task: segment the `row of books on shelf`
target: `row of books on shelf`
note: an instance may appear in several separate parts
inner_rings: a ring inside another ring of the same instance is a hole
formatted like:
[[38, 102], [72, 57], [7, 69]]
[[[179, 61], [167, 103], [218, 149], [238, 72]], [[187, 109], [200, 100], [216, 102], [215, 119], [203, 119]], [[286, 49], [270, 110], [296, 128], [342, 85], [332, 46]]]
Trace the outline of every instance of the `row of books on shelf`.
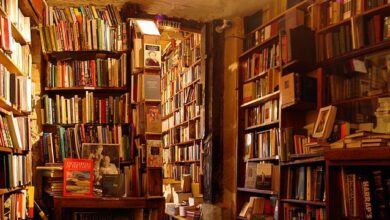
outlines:
[[390, 191], [390, 179], [385, 169], [373, 169], [366, 171], [359, 171], [349, 170], [346, 168], [342, 168], [340, 174], [341, 179], [343, 215], [349, 218], [376, 219], [388, 219], [390, 215], [389, 209], [390, 205], [389, 201]]
[[275, 43], [268, 47], [263, 48], [260, 53], [253, 53], [252, 55], [242, 62], [241, 67], [242, 69], [243, 79], [246, 80], [258, 75], [265, 71], [266, 71], [272, 68], [280, 66], [279, 60], [280, 54], [280, 45], [279, 43]]
[[82, 144], [85, 143], [119, 144], [119, 157], [123, 160], [129, 160], [134, 157], [134, 152], [133, 148], [134, 144], [134, 128], [132, 125], [126, 126], [117, 125], [111, 126], [97, 126], [78, 124], [73, 127], [67, 129], [58, 125], [54, 132], [43, 133], [42, 142], [42, 160], [46, 163], [62, 163], [65, 158], [82, 158]]
[[0, 3], [0, 6], [4, 12], [8, 15], [8, 19], [14, 24], [16, 28], [22, 35], [26, 41], [26, 42], [30, 42], [31, 40], [30, 23], [30, 17], [27, 17], [24, 15], [19, 7], [18, 1], [7, 0]]
[[283, 203], [283, 215], [285, 220], [292, 220], [296, 219], [309, 220], [323, 220], [327, 219], [326, 216], [326, 209], [321, 207], [316, 207], [308, 206], [304, 207], [292, 204], [285, 203], [284, 205]]
[[34, 205], [32, 201], [30, 198], [34, 196], [33, 193], [34, 193], [32, 188], [28, 187], [27, 189], [23, 189], [14, 193], [4, 195], [3, 206], [0, 210], [3, 214], [3, 216], [2, 214], [3, 219], [23, 219], [32, 218], [34, 217], [34, 213], [33, 209]]
[[280, 134], [279, 129], [275, 128], [266, 131], [253, 133], [246, 133], [244, 139], [245, 143], [244, 160], [255, 158], [265, 158], [277, 156], [278, 154], [280, 143]]
[[163, 167], [164, 178], [174, 179], [177, 180], [181, 180], [183, 176], [187, 174], [191, 175], [191, 181], [195, 183], [199, 183], [200, 181], [200, 176], [201, 168], [198, 164], [194, 163], [186, 165], [184, 165], [164, 164]]
[[42, 47], [44, 52], [61, 51], [105, 50], [110, 51], [123, 51], [127, 49], [127, 35], [126, 24], [121, 22], [121, 19], [117, 10], [114, 6], [109, 5], [104, 8], [98, 9], [94, 6], [69, 7], [62, 9], [55, 7], [49, 7], [46, 11], [43, 26], [40, 27]]
[[0, 64], [0, 97], [2, 97], [8, 102], [12, 105], [17, 106], [17, 109], [28, 112], [32, 111], [32, 88], [33, 90], [32, 80], [27, 76], [17, 76], [14, 74], [9, 72], [4, 66]]
[[184, 39], [180, 41], [175, 41], [170, 43], [165, 49], [163, 53], [164, 60], [161, 67], [162, 71], [162, 77], [171, 70], [173, 66], [177, 65], [180, 67], [190, 67], [194, 63], [198, 61], [201, 55], [200, 46], [201, 34], [194, 33], [190, 35], [192, 36], [188, 36]]
[[55, 98], [51, 98], [47, 95], [43, 96], [42, 106], [43, 104], [42, 114], [43, 124], [64, 124], [87, 123], [129, 123], [131, 119], [130, 114], [130, 109], [129, 105], [130, 101], [130, 95], [129, 93], [119, 96], [110, 96], [106, 98], [95, 97], [93, 92], [86, 91], [84, 97], [80, 97], [76, 95], [70, 98], [65, 98], [64, 96], [56, 95]]
[[342, 100], [368, 95], [369, 91], [374, 90], [371, 85], [374, 85], [370, 82], [373, 81], [368, 77], [362, 77], [356, 76], [351, 78], [347, 78], [339, 75], [334, 74], [329, 76], [330, 94], [330, 98], [332, 102], [336, 102]]
[[30, 119], [27, 117], [15, 117], [11, 114], [3, 116], [0, 115], [0, 143], [2, 147], [19, 149], [22, 150], [30, 150], [31, 146], [30, 138], [31, 134], [30, 127]]
[[390, 2], [386, 0], [348, 0], [344, 1], [327, 1], [321, 5], [320, 14], [321, 19], [320, 27], [323, 28], [333, 24], [336, 24], [344, 20], [360, 14], [365, 11], [373, 9], [384, 5]]
[[182, 68], [184, 69], [182, 74], [178, 74], [172, 79], [169, 77], [163, 77], [161, 80], [161, 88], [163, 92], [162, 99], [164, 101], [168, 100], [169, 98], [173, 96], [177, 93], [181, 91], [185, 88], [189, 86], [195, 84], [193, 83], [199, 81], [201, 73], [200, 65], [201, 64], [197, 65], [193, 68]]
[[278, 213], [277, 215], [278, 210], [277, 208], [279, 203], [277, 197], [273, 197], [271, 196], [270, 198], [258, 197], [251, 196], [250, 198], [249, 196], [249, 201], [245, 201], [239, 214], [239, 217], [247, 219], [261, 219], [268, 220], [277, 219]]
[[251, 189], [270, 190], [276, 192], [280, 191], [279, 190], [280, 174], [279, 168], [278, 166], [271, 163], [257, 162], [247, 162], [246, 165], [245, 178], [245, 182], [244, 187], [247, 188]]
[[31, 174], [32, 176], [31, 167], [31, 155], [20, 155], [4, 154], [0, 153], [0, 162], [1, 166], [0, 171], [0, 177], [2, 177], [0, 180], [0, 189], [15, 188], [15, 187], [24, 186], [31, 183]]
[[46, 86], [50, 88], [77, 87], [85, 86], [98, 87], [123, 87], [127, 86], [127, 55], [123, 53], [119, 59], [110, 58], [104, 59], [89, 60], [85, 61], [74, 60], [61, 62], [57, 62], [56, 64], [49, 63], [47, 66], [46, 75]]
[[388, 30], [390, 26], [390, 18], [387, 16], [376, 15], [366, 21], [363, 17], [358, 17], [351, 19], [351, 22], [338, 26], [328, 32], [320, 34], [318, 40], [318, 48], [317, 57], [318, 61], [322, 61], [328, 59], [342, 55], [354, 49], [358, 49], [362, 47], [376, 44], [386, 40], [390, 39], [390, 33]]
[[171, 129], [170, 129], [163, 135], [164, 147], [167, 147], [171, 145], [180, 144], [184, 142], [192, 141], [196, 140], [200, 138], [200, 122], [201, 121], [197, 120], [195, 122], [191, 122], [187, 125], [185, 125]]
[[202, 101], [201, 97], [202, 93], [202, 84], [197, 84], [194, 90], [186, 90], [193, 93], [189, 94], [192, 97], [183, 97], [184, 93], [179, 93], [173, 97], [162, 103], [162, 116], [164, 117], [173, 113], [176, 121], [175, 124], [180, 123], [198, 116], [199, 115], [200, 107]]
[[12, 52], [11, 54], [11, 58], [13, 62], [19, 69], [22, 73], [24, 75], [31, 76], [32, 61], [32, 57], [30, 47], [29, 45], [22, 45], [16, 42], [13, 42], [11, 48]]
[[111, 51], [125, 51], [127, 48], [126, 24], [124, 22], [116, 28], [112, 28], [105, 21], [98, 19], [91, 20], [83, 20], [82, 23], [78, 22], [70, 23], [65, 21], [55, 25], [45, 26], [41, 26], [39, 27], [43, 52], [46, 53], [66, 51], [86, 51], [90, 50]]
[[165, 163], [169, 163], [182, 162], [191, 161], [191, 162], [200, 160], [200, 144], [198, 143], [193, 143], [195, 144], [185, 147], [176, 146], [168, 149], [164, 149], [164, 153], [163, 157]]
[[59, 24], [62, 22], [70, 22], [68, 23], [80, 22], [80, 19], [85, 20], [89, 20], [98, 19], [103, 20], [108, 23], [109, 26], [116, 26], [122, 24], [118, 9], [114, 5], [109, 4], [104, 7], [97, 7], [93, 5], [81, 5], [78, 7], [71, 7], [59, 8], [55, 6], [49, 6], [45, 11], [44, 18], [44, 25], [48, 25]]
[[325, 201], [325, 171], [323, 165], [307, 165], [309, 166], [289, 167], [288, 168], [286, 176], [287, 180], [287, 186], [286, 195], [287, 199], [292, 199], [310, 201]]
[[261, 97], [265, 96], [274, 92], [277, 90], [279, 83], [279, 72], [277, 72], [274, 68], [273, 70], [269, 70], [267, 74], [266, 74], [261, 78], [255, 81], [253, 81], [243, 84], [243, 103], [245, 103]]
[[245, 38], [244, 41], [244, 49], [247, 50], [268, 40], [269, 39], [274, 37], [278, 35], [278, 22], [274, 22], [258, 30], [248, 34]]
[[257, 107], [256, 107], [245, 109], [245, 128], [258, 125], [266, 124], [270, 123], [275, 122], [279, 119], [279, 100], [277, 99], [273, 99], [262, 104]]

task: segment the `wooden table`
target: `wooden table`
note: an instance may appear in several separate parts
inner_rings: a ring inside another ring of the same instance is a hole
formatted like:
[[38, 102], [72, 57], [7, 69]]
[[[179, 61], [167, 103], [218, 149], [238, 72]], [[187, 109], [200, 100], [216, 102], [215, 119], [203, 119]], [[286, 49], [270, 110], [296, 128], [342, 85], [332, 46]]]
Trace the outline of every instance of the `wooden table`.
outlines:
[[164, 213], [165, 201], [164, 197], [153, 198], [149, 199], [144, 197], [122, 197], [118, 198], [108, 197], [87, 197], [83, 198], [77, 197], [73, 197], [53, 196], [54, 210], [54, 219], [58, 220], [62, 220], [62, 209], [67, 208], [98, 208], [123, 209], [155, 209], [158, 213], [159, 219], [163, 219]]

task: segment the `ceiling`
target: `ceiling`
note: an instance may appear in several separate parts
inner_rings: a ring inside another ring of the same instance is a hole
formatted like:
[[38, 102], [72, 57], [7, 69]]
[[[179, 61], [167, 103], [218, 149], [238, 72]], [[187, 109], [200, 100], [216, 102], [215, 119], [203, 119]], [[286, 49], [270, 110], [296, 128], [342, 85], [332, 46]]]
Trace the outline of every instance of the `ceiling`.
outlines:
[[110, 1], [104, 0], [47, 0], [48, 4], [54, 6], [59, 6], [80, 5], [80, 1], [83, 4], [93, 4], [99, 6], [109, 3], [116, 5], [120, 7], [127, 2], [139, 4], [144, 11], [150, 14], [162, 14], [171, 17], [176, 17], [195, 20], [203, 22], [223, 18], [230, 18], [240, 16], [251, 15], [260, 9], [262, 4], [263, 4], [267, 1], [273, 1], [271, 0], [114, 0]]

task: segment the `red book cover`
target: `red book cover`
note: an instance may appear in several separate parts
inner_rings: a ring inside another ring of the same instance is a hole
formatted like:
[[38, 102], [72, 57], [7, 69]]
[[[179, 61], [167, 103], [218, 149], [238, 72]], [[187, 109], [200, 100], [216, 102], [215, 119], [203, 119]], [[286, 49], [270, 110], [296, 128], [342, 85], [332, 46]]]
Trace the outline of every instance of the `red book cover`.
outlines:
[[103, 123], [107, 123], [106, 117], [107, 119], [106, 112], [106, 101], [107, 100], [103, 99], [101, 101], [101, 117], [100, 115], [102, 122]]
[[375, 38], [374, 42], [377, 43], [381, 41], [382, 37], [380, 36], [382, 36], [381, 32], [382, 34], [381, 27], [382, 27], [381, 24], [381, 20], [380, 15], [375, 15], [373, 18], [374, 30], [375, 34]]
[[64, 171], [63, 178], [64, 176], [63, 185], [64, 189], [63, 190], [63, 195], [66, 196], [92, 197], [93, 193], [93, 160], [85, 159], [73, 159], [66, 158], [64, 161]]
[[95, 60], [91, 60], [90, 62], [91, 76], [92, 81], [91, 84], [92, 86], [96, 87], [96, 64]]

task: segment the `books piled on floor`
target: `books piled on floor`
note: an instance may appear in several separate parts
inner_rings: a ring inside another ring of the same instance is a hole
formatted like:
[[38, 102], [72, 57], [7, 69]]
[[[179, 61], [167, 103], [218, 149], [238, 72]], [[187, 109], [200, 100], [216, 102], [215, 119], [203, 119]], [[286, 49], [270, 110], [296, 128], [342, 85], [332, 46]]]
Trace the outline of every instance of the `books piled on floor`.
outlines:
[[50, 88], [57, 87], [79, 87], [83, 86], [106, 87], [125, 87], [127, 84], [127, 55], [123, 54], [119, 59], [109, 58], [83, 61], [75, 60], [60, 62], [55, 64], [49, 63], [47, 69], [47, 73], [46, 86]]
[[43, 53], [44, 52], [61, 51], [77, 51], [96, 50], [119, 51], [123, 51], [127, 49], [127, 41], [126, 24], [121, 22], [121, 18], [117, 9], [113, 6], [109, 5], [104, 8], [99, 8], [87, 5], [89, 6], [69, 7], [60, 9], [60, 8], [50, 6], [45, 12], [44, 26], [39, 26]]
[[331, 148], [354, 148], [375, 147], [385, 147], [390, 146], [390, 135], [388, 134], [383, 134], [367, 132], [361, 131], [362, 132], [358, 132], [346, 136], [342, 139], [338, 141], [331, 144], [330, 143]]
[[95, 97], [93, 92], [86, 91], [84, 98], [77, 95], [70, 98], [65, 98], [64, 96], [56, 95], [55, 98], [51, 98], [47, 95], [43, 96], [43, 103], [44, 109], [42, 113], [43, 124], [64, 124], [87, 123], [103, 123], [101, 124], [110, 123], [129, 123], [130, 121], [129, 96], [130, 97], [129, 93], [119, 96], [110, 96], [107, 98], [103, 98]]

